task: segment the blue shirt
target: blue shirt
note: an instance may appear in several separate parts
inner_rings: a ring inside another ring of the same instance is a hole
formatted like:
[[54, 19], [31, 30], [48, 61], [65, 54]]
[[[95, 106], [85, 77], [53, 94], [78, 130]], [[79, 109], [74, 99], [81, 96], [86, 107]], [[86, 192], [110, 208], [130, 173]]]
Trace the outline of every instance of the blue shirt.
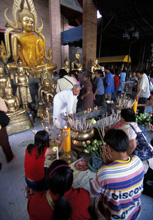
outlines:
[[121, 91], [122, 87], [122, 82], [125, 82], [126, 78], [126, 73], [125, 72], [121, 72], [120, 75], [120, 80], [119, 87], [118, 91]]
[[[114, 92], [114, 79], [113, 74], [109, 72], [106, 77], [105, 82], [106, 82], [105, 89], [105, 94], [115, 93]], [[110, 85], [107, 85], [108, 84]]]
[[97, 91], [97, 94], [95, 95], [103, 95], [104, 93], [104, 86], [102, 78], [99, 76], [99, 77], [95, 79], [94, 84], [94, 91], [98, 90]]

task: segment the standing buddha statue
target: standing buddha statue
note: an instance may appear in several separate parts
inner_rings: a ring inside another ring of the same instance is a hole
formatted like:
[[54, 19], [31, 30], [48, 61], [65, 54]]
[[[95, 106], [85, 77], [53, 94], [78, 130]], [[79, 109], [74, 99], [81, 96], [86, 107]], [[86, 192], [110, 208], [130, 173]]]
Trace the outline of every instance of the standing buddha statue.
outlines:
[[17, 73], [15, 75], [15, 83], [17, 87], [17, 96], [20, 102], [20, 103], [23, 107], [23, 108], [27, 109], [28, 107], [28, 103], [31, 103], [32, 101], [30, 92], [29, 87], [29, 81], [28, 77], [25, 73], [23, 67], [24, 66], [18, 66], [17, 71]]

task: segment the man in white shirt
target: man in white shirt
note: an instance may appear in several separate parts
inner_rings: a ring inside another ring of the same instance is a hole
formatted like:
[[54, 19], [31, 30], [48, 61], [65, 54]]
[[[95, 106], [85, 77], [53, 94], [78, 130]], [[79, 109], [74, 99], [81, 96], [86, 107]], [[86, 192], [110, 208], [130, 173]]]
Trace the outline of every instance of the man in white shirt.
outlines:
[[72, 89], [67, 89], [60, 92], [55, 95], [53, 102], [53, 120], [57, 120], [59, 124], [59, 126], [62, 130], [66, 124], [66, 121], [62, 119], [61, 114], [65, 112], [67, 112], [72, 118], [73, 120], [73, 105], [76, 99], [80, 92], [80, 86], [77, 84], [75, 84]]
[[[135, 98], [136, 102], [137, 100], [139, 104], [145, 104], [150, 95], [149, 82], [147, 75], [142, 71], [138, 71], [137, 70], [136, 75], [138, 79], [137, 89], [137, 93]], [[144, 107], [139, 107], [139, 113], [143, 113], [144, 111]]]
[[61, 69], [59, 73], [60, 77], [61, 78], [57, 80], [57, 82], [56, 93], [60, 92], [66, 89], [72, 89], [74, 84], [76, 84], [75, 79], [67, 74], [67, 72], [63, 69]]

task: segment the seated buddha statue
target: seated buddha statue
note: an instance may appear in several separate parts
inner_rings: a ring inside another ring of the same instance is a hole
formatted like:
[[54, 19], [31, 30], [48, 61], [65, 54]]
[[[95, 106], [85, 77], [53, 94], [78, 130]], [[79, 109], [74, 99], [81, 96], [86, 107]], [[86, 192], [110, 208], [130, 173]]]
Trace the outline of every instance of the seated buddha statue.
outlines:
[[70, 72], [69, 64], [69, 60], [67, 58], [64, 62], [64, 66], [61, 68], [66, 70], [65, 71], [69, 74]]
[[82, 64], [80, 62], [80, 54], [81, 53], [77, 52], [75, 54], [75, 59], [71, 64], [71, 70], [76, 70], [74, 71], [82, 72]]
[[41, 89], [41, 93], [40, 91], [41, 97], [41, 101], [42, 99], [43, 104], [48, 104], [53, 102], [53, 98], [55, 94], [54, 93], [50, 85], [50, 82], [47, 78], [43, 80], [43, 87]]
[[15, 74], [15, 83], [17, 87], [17, 96], [21, 105], [22, 105], [24, 109], [27, 109], [28, 107], [28, 103], [31, 103], [32, 101], [30, 92], [29, 87], [29, 80], [27, 75], [26, 75], [22, 66], [18, 66], [17, 71]]
[[[45, 64], [44, 65], [43, 58], [45, 58], [49, 61], [52, 59], [51, 48], [49, 48], [48, 55], [47, 57], [46, 46], [46, 41], [44, 35], [41, 33], [43, 28], [43, 22], [40, 28], [37, 28], [37, 14], [34, 6], [33, 1], [28, 0], [24, 0], [23, 8], [22, 12], [21, 9], [21, 5], [22, 1], [23, 0], [19, 1], [14, 0], [12, 12], [13, 13], [15, 22], [13, 22], [6, 16], [7, 9], [6, 9], [4, 14], [7, 22], [11, 28], [6, 29], [5, 35], [6, 35], [5, 41], [6, 45], [6, 52], [7, 50], [6, 58], [9, 58], [11, 55], [11, 48], [12, 50], [12, 55], [14, 60], [17, 62], [19, 56], [23, 63], [23, 66], [27, 66], [31, 69], [39, 72]], [[19, 22], [21, 25], [21, 32], [12, 33], [11, 36], [11, 42], [12, 48], [11, 47], [10, 49], [9, 36], [10, 31], [17, 30], [19, 29]], [[47, 66], [48, 70], [54, 70], [56, 67], [56, 65], [52, 63], [47, 63]], [[19, 14], [19, 21], [18, 18], [18, 11], [21, 11]], [[37, 35], [33, 34], [32, 31], [34, 31]], [[31, 10], [30, 12], [29, 10], [29, 6]]]
[[103, 72], [103, 68], [98, 64], [98, 59], [96, 59], [92, 61], [91, 71], [92, 75], [92, 79], [94, 79], [95, 75], [94, 72], [97, 70], [102, 70]]
[[13, 95], [12, 88], [10, 87], [6, 87], [5, 90], [4, 98], [3, 98], [5, 102], [8, 109], [7, 115], [11, 118], [12, 117], [16, 115], [17, 116], [22, 114], [26, 111], [22, 109], [19, 109], [20, 107], [19, 101], [17, 97]]
[[6, 87], [11, 87], [11, 82], [9, 76], [5, 75], [4, 72], [4, 66], [2, 65], [0, 65], [0, 97], [2, 97], [3, 99], [4, 95], [4, 91]]

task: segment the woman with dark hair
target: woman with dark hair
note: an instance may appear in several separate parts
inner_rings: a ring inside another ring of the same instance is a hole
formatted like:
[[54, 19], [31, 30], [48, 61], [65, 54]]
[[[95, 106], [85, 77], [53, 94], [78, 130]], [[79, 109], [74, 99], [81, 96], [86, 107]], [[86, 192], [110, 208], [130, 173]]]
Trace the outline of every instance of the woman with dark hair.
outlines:
[[[132, 110], [134, 109], [122, 109], [121, 114], [121, 122], [123, 123], [122, 127], [119, 128], [125, 131], [129, 138], [129, 147], [127, 150], [128, 155], [135, 154], [135, 153], [138, 155], [138, 154], [142, 155], [142, 158], [140, 159], [143, 159], [143, 156], [147, 155], [147, 152], [149, 148], [153, 151], [153, 148], [147, 140], [143, 133], [143, 137], [145, 137], [140, 141], [142, 142], [145, 153], [143, 155], [143, 150], [141, 153], [138, 147], [137, 149], [138, 143], [138, 139], [137, 137], [139, 132], [142, 133], [141, 129], [140, 129], [135, 121], [136, 119], [135, 112]], [[144, 181], [144, 188], [146, 191], [147, 186], [146, 184], [147, 180], [149, 180], [152, 175], [153, 178], [153, 157], [149, 158], [151, 159], [144, 159], [143, 162], [145, 176]], [[146, 141], [148, 147], [145, 146]], [[153, 196], [153, 192], [152, 195], [150, 196]], [[134, 151], [136, 150], [137, 152]]]
[[90, 81], [88, 73], [85, 72], [82, 74], [83, 78], [83, 85], [81, 98], [82, 102], [82, 110], [87, 110], [89, 108], [93, 108], [93, 102], [94, 96], [93, 94], [91, 81]]
[[82, 220], [89, 219], [90, 217], [88, 210], [90, 203], [90, 198], [89, 194], [85, 189], [81, 188], [74, 189], [72, 186], [73, 180], [73, 171], [69, 165], [63, 160], [55, 160], [48, 169], [46, 179], [48, 184], [49, 190], [46, 192], [39, 192], [35, 194], [28, 196], [28, 211], [30, 220], [43, 220], [41, 219], [49, 220], [53, 219], [54, 220], [69, 220], [67, 219], [76, 220]]
[[[45, 177], [45, 170], [44, 165], [45, 159], [47, 155], [52, 155], [56, 153], [52, 151], [52, 148], [49, 148], [49, 133], [44, 130], [41, 131], [38, 131], [35, 136], [35, 140], [34, 144], [30, 144], [27, 148], [25, 154], [24, 169], [25, 167], [25, 179], [27, 184], [29, 188], [35, 191], [40, 191], [47, 190], [48, 188], [46, 184]], [[60, 145], [59, 146], [59, 152], [62, 150], [65, 139], [67, 135], [67, 133], [65, 133], [63, 137], [63, 139]]]

